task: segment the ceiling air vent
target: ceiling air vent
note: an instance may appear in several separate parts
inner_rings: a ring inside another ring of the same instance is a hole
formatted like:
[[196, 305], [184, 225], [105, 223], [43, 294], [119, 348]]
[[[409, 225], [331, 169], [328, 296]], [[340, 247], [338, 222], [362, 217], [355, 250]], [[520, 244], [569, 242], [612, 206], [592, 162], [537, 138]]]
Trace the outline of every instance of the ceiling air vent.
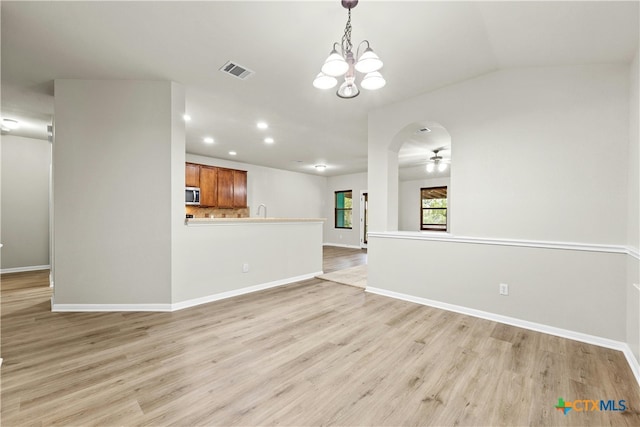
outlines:
[[247, 68], [231, 61], [226, 62], [219, 70], [242, 80], [246, 79], [254, 74], [254, 71], [250, 70]]

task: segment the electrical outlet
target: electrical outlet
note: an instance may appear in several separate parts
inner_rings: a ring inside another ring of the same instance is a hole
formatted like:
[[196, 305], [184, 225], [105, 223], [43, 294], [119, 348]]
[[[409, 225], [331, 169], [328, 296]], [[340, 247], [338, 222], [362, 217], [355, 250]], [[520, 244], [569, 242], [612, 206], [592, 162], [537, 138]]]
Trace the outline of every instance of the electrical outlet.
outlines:
[[245, 273], [249, 272], [249, 265], [248, 263], [244, 263], [242, 267], [242, 272]]
[[509, 291], [508, 284], [500, 284], [499, 287], [499, 291], [500, 295], [508, 296], [509, 295]]

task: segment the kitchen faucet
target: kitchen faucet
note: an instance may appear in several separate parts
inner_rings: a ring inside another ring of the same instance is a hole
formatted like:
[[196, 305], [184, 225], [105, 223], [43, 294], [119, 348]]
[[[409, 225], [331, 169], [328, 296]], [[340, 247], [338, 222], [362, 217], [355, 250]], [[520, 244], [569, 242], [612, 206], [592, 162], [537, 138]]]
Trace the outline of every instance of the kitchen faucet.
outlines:
[[267, 216], [267, 208], [265, 204], [260, 204], [258, 207], [256, 215], [259, 217], [261, 208], [264, 208], [264, 217], [266, 220]]

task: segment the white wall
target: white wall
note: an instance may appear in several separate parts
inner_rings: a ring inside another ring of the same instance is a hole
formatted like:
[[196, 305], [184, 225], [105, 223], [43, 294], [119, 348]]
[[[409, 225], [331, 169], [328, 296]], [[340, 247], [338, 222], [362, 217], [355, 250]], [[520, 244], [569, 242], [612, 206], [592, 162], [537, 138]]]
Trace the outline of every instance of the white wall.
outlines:
[[435, 178], [415, 180], [400, 181], [398, 198], [399, 208], [398, 221], [399, 219], [398, 229], [402, 231], [420, 231], [421, 225], [420, 221], [421, 207], [421, 188], [436, 187], [447, 186], [448, 216], [447, 220], [448, 224], [448, 232], [452, 232], [452, 219], [454, 211], [449, 202], [451, 198], [451, 191], [450, 180], [447, 176], [440, 178]]
[[[360, 215], [360, 198], [361, 192], [367, 190], [367, 173], [358, 173], [346, 175], [328, 177], [326, 191], [323, 195], [326, 201], [326, 209], [324, 215], [327, 219], [324, 228], [324, 244], [335, 245], [354, 247], [361, 247], [360, 236], [362, 226]], [[343, 191], [346, 190], [352, 190], [353, 194], [352, 216], [353, 220], [352, 229], [335, 228], [335, 191]]]
[[[208, 299], [224, 293], [233, 293], [243, 289], [273, 284], [281, 284], [299, 279], [312, 277], [322, 272], [322, 226], [320, 222], [236, 224], [228, 225], [186, 226], [175, 221], [172, 261], [174, 266], [173, 303], [177, 304], [200, 299]], [[245, 273], [242, 266], [246, 263], [249, 267], [249, 271]]]
[[1, 241], [3, 245], [1, 267], [4, 272], [34, 267], [49, 267], [49, 184], [51, 156], [51, 145], [48, 141], [3, 134], [1, 141], [1, 210]]
[[172, 190], [171, 182], [172, 114], [172, 91], [177, 90], [170, 82], [152, 81], [124, 81], [55, 80], [55, 140], [53, 149], [54, 225], [55, 286], [54, 299], [56, 304], [104, 304], [169, 303], [171, 299], [171, 222]]
[[[393, 213], [389, 205], [395, 196], [393, 183], [397, 176], [390, 145], [395, 135], [409, 123], [431, 120], [442, 124], [451, 135], [456, 167], [451, 170], [451, 198], [455, 235], [494, 239], [549, 241], [593, 245], [625, 245], [627, 241], [627, 162], [629, 134], [629, 67], [624, 64], [502, 70], [438, 90], [369, 113], [369, 173], [370, 209], [373, 232], [394, 229]], [[416, 296], [618, 340], [624, 340], [626, 327], [625, 255], [600, 252], [566, 253], [557, 249], [528, 250], [524, 247], [483, 245], [386, 238], [373, 238], [369, 246], [369, 285]], [[420, 280], [425, 277], [425, 263], [405, 261], [407, 257], [445, 267], [433, 285]], [[498, 297], [498, 283], [510, 283], [513, 292], [529, 298]], [[553, 288], [572, 298], [553, 298]], [[591, 270], [596, 265], [601, 274]]]
[[325, 216], [326, 204], [325, 196], [327, 181], [326, 177], [300, 173], [260, 166], [191, 154], [186, 154], [186, 161], [201, 164], [238, 169], [247, 171], [247, 202], [252, 216], [256, 216], [258, 206], [264, 203], [267, 207], [268, 217], [295, 218], [321, 218]]
[[[640, 158], [639, 103], [640, 105], [639, 64], [640, 52], [637, 52], [630, 68], [630, 93], [628, 174], [628, 199], [627, 222], [627, 245], [638, 253], [640, 246], [640, 175], [639, 170]], [[627, 329], [627, 341], [640, 366], [640, 291], [633, 284], [640, 284], [640, 262], [637, 257], [628, 256], [626, 289], [627, 315], [626, 323]]]

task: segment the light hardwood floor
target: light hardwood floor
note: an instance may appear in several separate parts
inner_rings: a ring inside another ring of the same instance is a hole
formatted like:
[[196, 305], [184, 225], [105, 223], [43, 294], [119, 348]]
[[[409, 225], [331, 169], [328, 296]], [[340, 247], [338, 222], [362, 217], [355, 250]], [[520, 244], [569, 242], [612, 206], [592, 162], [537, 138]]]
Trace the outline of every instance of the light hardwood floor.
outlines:
[[323, 246], [323, 270], [324, 274], [365, 264], [367, 263], [367, 253], [366, 249], [357, 249], [329, 246]]
[[[640, 425], [640, 392], [622, 353], [475, 318], [366, 293], [357, 288], [314, 279], [170, 313], [50, 313], [47, 272], [2, 276], [2, 356], [5, 360], [1, 370], [2, 425], [169, 425], [188, 426], [211, 425], [473, 425]], [[554, 408], [560, 396], [567, 401], [578, 399], [625, 399], [629, 408], [626, 412], [569, 412], [566, 416]]]

